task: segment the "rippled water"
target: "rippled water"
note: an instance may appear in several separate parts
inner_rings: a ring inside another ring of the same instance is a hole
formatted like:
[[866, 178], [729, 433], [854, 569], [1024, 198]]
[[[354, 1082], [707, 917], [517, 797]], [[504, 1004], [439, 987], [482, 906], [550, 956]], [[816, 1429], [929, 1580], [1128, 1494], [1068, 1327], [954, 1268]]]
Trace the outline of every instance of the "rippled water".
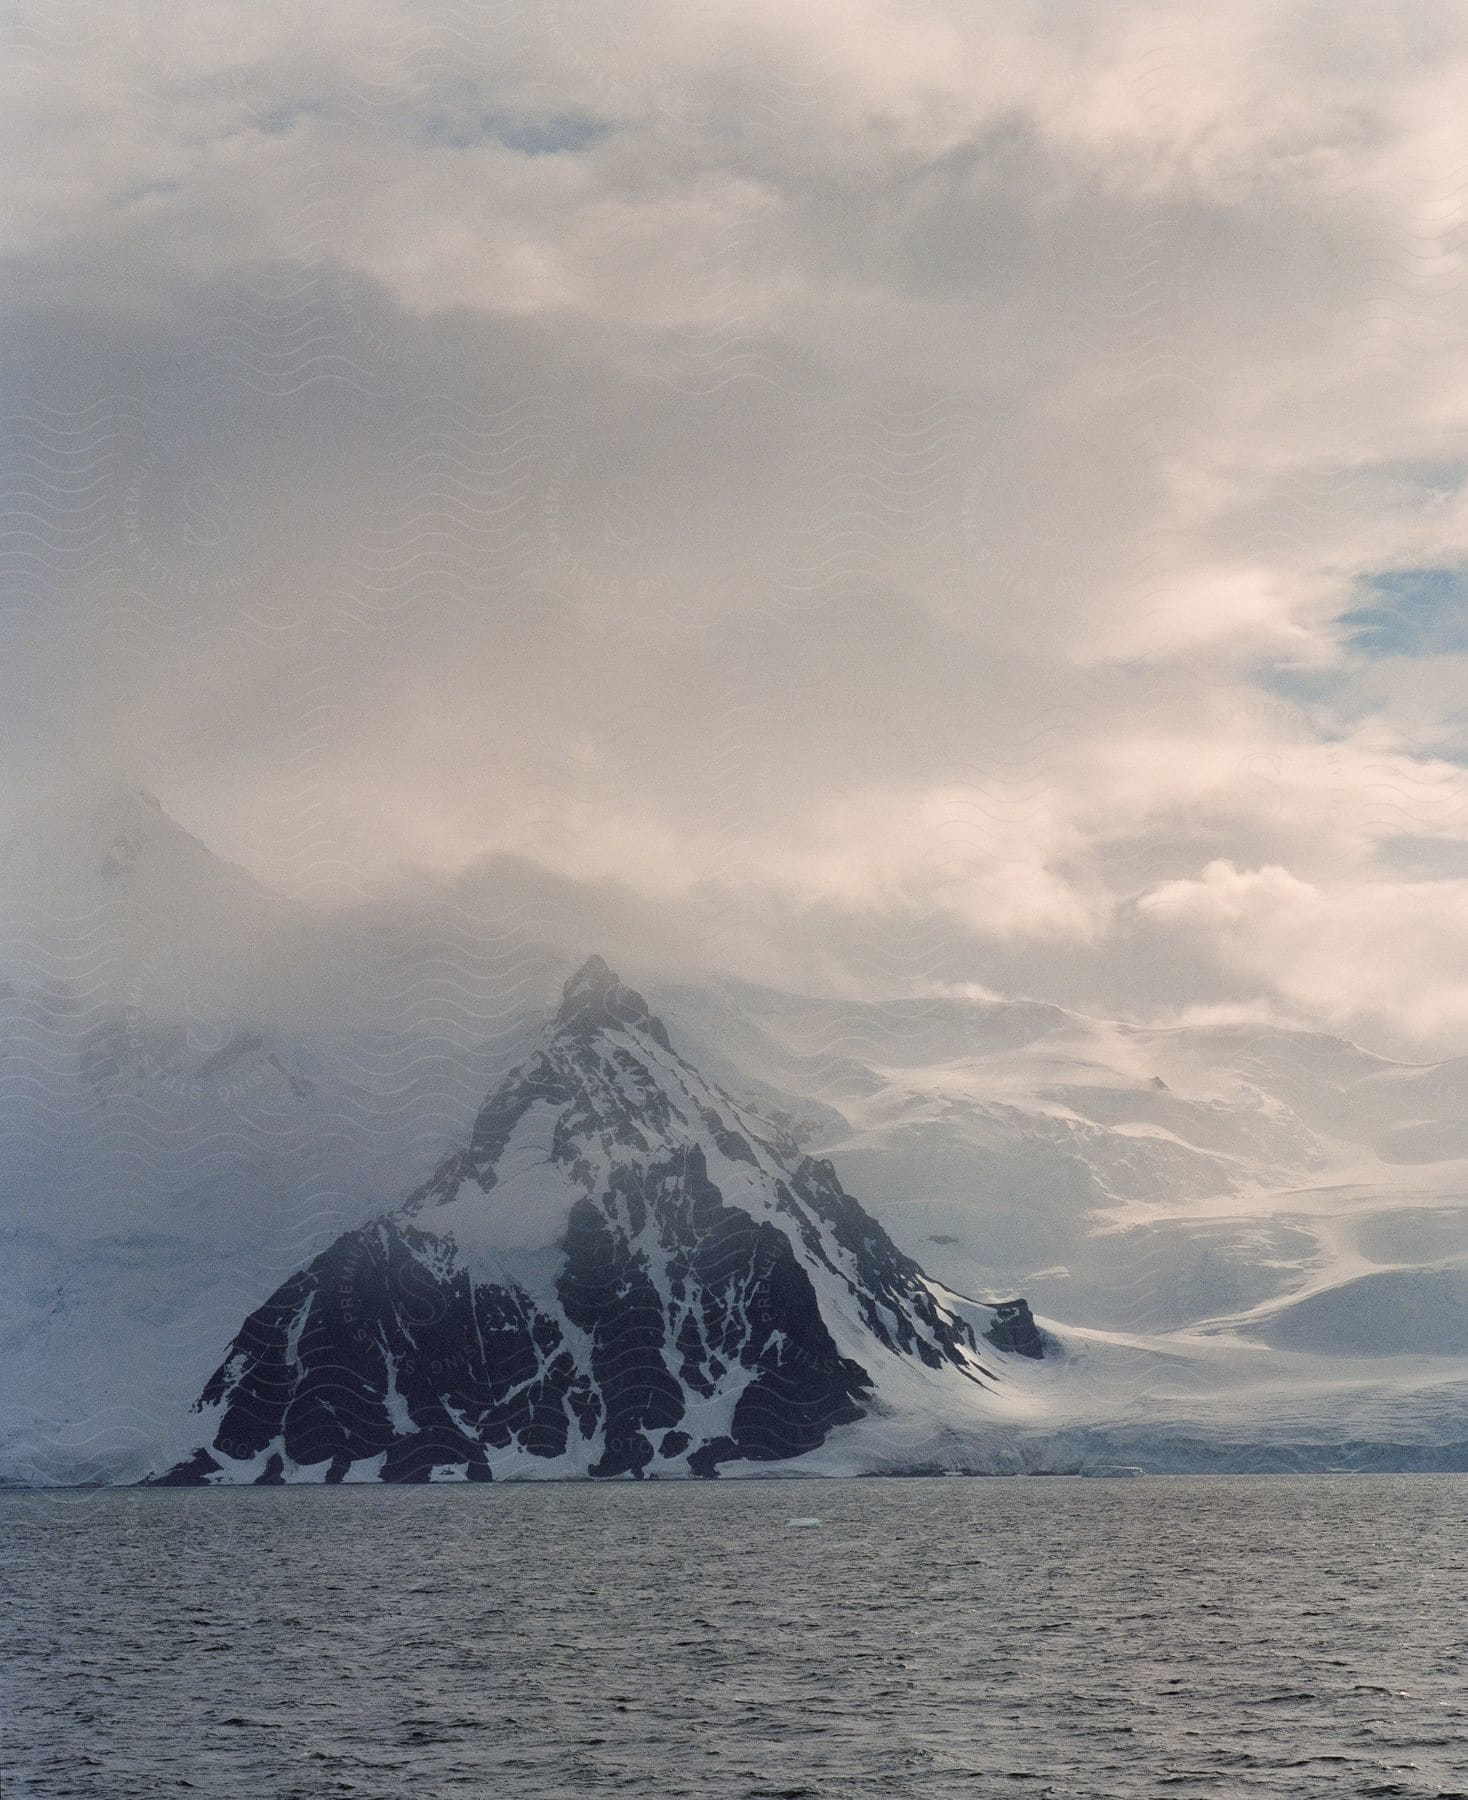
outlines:
[[1338, 1478], [1066, 1479], [223, 1490], [0, 1495], [5, 1605], [0, 1635], [5, 1797], [302, 1796], [834, 1796], [1468, 1795], [1468, 1478]]

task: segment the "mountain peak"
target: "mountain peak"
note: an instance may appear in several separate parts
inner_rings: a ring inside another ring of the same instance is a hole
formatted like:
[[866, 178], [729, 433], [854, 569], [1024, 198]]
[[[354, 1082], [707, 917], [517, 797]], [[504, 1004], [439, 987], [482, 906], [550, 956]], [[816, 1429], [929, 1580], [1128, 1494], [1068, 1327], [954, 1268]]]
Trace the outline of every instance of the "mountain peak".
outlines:
[[583, 1035], [627, 1025], [640, 1026], [662, 1044], [667, 1046], [667, 1034], [661, 1022], [652, 1016], [641, 993], [623, 984], [601, 956], [593, 954], [587, 958], [565, 983], [560, 1004], [553, 1021], [553, 1033]]
[[505, 1076], [483, 1107], [472, 1134], [402, 1206], [338, 1237], [249, 1315], [193, 1407], [211, 1422], [190, 1456], [157, 1477], [171, 1486], [228, 1481], [494, 1479], [552, 1475], [709, 1477], [811, 1455], [842, 1427], [861, 1427], [874, 1449], [834, 1444], [837, 1469], [892, 1458], [892, 1425], [926, 1443], [936, 1424], [986, 1437], [1009, 1407], [995, 1338], [982, 1345], [961, 1297], [948, 1298], [841, 1186], [833, 1167], [760, 1132], [760, 1123], [667, 1047], [663, 1028], [601, 958], [589, 958], [568, 981], [550, 1040]]
[[216, 878], [219, 870], [232, 869], [167, 812], [156, 797], [143, 786], [123, 784], [72, 796], [69, 804], [48, 803], [10, 843], [4, 855], [7, 867], [29, 874], [39, 886], [75, 888], [78, 883], [135, 875], [143, 858], [162, 865], [172, 881], [188, 875]]
[[620, 985], [619, 978], [600, 955], [592, 953], [566, 981], [563, 988], [563, 1004], [571, 1001], [574, 997], [583, 993], [601, 993], [612, 987]]

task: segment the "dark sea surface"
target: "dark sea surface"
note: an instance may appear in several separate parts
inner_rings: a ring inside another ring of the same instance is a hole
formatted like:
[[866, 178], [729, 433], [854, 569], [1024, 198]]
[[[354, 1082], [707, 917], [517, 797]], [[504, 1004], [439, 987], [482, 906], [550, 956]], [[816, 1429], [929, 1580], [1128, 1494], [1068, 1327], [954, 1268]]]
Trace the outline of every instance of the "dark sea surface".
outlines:
[[343, 1796], [833, 1796], [1468, 1796], [1468, 1479], [1454, 1475], [859, 1481], [402, 1488], [175, 1490], [0, 1494], [2, 1796], [204, 1796], [233, 1800]]

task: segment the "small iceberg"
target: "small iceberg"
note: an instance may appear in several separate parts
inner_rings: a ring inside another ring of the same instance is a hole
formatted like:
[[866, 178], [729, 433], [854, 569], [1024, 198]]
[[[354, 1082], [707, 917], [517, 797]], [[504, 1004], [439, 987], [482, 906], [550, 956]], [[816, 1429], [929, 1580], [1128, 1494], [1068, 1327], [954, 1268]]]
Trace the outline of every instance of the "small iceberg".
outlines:
[[821, 1524], [821, 1519], [814, 1517], [796, 1517], [787, 1521], [787, 1527], [792, 1528], [818, 1528]]

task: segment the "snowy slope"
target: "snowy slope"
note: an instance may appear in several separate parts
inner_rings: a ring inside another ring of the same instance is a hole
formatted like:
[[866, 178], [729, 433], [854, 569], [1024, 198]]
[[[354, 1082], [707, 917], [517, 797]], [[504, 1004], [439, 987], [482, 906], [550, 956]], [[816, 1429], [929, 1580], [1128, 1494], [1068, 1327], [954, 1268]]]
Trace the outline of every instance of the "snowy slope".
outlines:
[[1035, 1435], [1023, 1451], [1071, 1467], [1119, 1460], [1151, 1467], [1468, 1466], [1468, 1088], [1465, 1062], [1403, 1066], [1330, 1035], [1252, 1026], [1150, 1028], [1098, 1020], [1033, 1003], [959, 999], [831, 1003], [742, 986], [664, 991], [659, 1003], [693, 1046], [708, 1041], [814, 1123], [807, 1147], [832, 1156], [881, 1222], [919, 1249], [928, 1268], [963, 1292], [1024, 1291], [1065, 1350], [1027, 1379]]
[[934, 999], [880, 1003], [805, 1001], [746, 987], [713, 992], [674, 989], [658, 998], [690, 1043], [719, 1042], [725, 1055], [820, 1119], [808, 1142], [834, 1156], [888, 1227], [901, 1230], [962, 1288], [1022, 1288], [1042, 1310], [1093, 1328], [1175, 1330], [1385, 1267], [1434, 1265], [1468, 1246], [1468, 1064], [1399, 1065], [1326, 1035], [1250, 1027], [1153, 1029], [1110, 1023], [1028, 1003]]

